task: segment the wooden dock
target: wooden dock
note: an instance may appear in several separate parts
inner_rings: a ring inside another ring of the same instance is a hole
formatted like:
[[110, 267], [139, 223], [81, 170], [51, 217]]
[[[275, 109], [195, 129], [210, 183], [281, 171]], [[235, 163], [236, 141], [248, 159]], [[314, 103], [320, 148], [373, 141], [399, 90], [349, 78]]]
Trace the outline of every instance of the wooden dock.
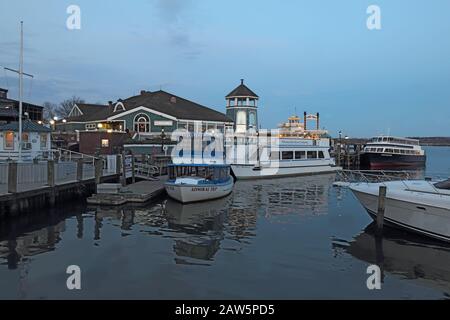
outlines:
[[95, 205], [114, 205], [112, 206], [122, 205], [128, 203], [144, 203], [164, 194], [165, 192], [164, 184], [168, 177], [163, 175], [160, 179], [152, 181], [142, 181], [120, 188], [119, 192], [98, 193], [94, 194], [89, 198], [87, 200], [88, 204]]

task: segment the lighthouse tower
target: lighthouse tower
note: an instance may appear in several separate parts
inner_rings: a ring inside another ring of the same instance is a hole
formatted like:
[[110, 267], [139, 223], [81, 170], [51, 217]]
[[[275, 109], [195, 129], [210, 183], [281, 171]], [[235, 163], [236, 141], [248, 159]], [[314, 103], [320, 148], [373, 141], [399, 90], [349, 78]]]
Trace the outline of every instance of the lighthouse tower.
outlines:
[[226, 96], [226, 112], [227, 116], [234, 120], [234, 128], [235, 132], [245, 132], [249, 129], [253, 128], [254, 130], [258, 130], [258, 118], [257, 113], [258, 103], [259, 97], [251, 90], [244, 84], [244, 79], [241, 79], [241, 84], [232, 91]]

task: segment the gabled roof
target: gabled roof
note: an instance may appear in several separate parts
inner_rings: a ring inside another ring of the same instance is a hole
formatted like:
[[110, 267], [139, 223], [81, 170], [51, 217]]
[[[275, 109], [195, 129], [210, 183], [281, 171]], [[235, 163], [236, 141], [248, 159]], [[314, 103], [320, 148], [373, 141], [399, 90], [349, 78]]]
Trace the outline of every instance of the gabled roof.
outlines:
[[242, 78], [241, 80], [241, 84], [232, 91], [226, 96], [226, 98], [237, 97], [247, 97], [260, 98], [255, 93], [244, 84], [244, 80]]
[[122, 100], [118, 100], [125, 106], [125, 110], [117, 110], [114, 113], [114, 104], [110, 106], [104, 105], [77, 105], [83, 113], [81, 116], [71, 117], [66, 120], [69, 122], [82, 122], [107, 120], [112, 117], [116, 118], [125, 113], [133, 112], [133, 109], [144, 107], [160, 113], [168, 115], [181, 120], [199, 120], [223, 122], [234, 122], [224, 114], [186, 99], [161, 90], [155, 92], [143, 91], [138, 95]]
[[[232, 120], [224, 114], [215, 110], [191, 101], [161, 90], [154, 92], [142, 92], [140, 95], [132, 97], [122, 101], [128, 111], [141, 106], [172, 116], [178, 119], [189, 120], [199, 120], [223, 122], [232, 122]], [[117, 112], [113, 115], [119, 114], [124, 112]]]
[[[24, 120], [22, 123], [22, 131], [25, 132], [51, 132], [51, 129], [42, 125], [36, 123], [29, 120]], [[13, 131], [18, 132], [19, 130], [19, 123], [17, 122], [11, 122], [11, 123], [0, 125], [0, 131]]]
[[82, 122], [89, 121], [104, 120], [109, 114], [110, 109], [111, 109], [109, 105], [90, 104], [80, 103], [75, 104], [83, 114], [83, 115], [76, 116], [72, 116], [67, 118], [68, 121], [75, 122], [79, 121]]

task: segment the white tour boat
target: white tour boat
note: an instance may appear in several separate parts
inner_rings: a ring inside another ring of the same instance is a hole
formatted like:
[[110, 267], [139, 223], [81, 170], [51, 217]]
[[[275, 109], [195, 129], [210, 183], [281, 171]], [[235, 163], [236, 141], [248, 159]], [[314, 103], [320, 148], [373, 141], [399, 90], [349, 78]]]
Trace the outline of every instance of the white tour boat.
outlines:
[[248, 156], [243, 158], [233, 159], [231, 166], [234, 176], [238, 179], [277, 178], [281, 177], [334, 172], [341, 168], [335, 167], [335, 162], [330, 155], [330, 139], [325, 130], [319, 130], [318, 125], [318, 116], [305, 116], [309, 119], [316, 117], [317, 123], [317, 130], [306, 130], [306, 120], [304, 125], [300, 123], [299, 117], [295, 116], [289, 118], [289, 122], [282, 124], [276, 136], [272, 136], [267, 139], [254, 139], [252, 140], [260, 140], [256, 142], [259, 156], [255, 159], [250, 160]]
[[450, 179], [445, 181], [437, 182], [422, 180], [411, 180], [393, 181], [378, 183], [348, 183], [349, 187], [367, 211], [372, 217], [376, 217], [378, 203], [379, 187], [383, 185], [387, 187], [387, 192], [385, 202], [385, 210], [384, 217], [385, 221], [396, 226], [428, 236], [445, 241], [450, 241]]
[[230, 194], [233, 190], [234, 180], [230, 173], [230, 166], [221, 164], [174, 164], [168, 166], [169, 174], [169, 178], [165, 185], [165, 189], [170, 197], [182, 203], [187, 203], [210, 200], [224, 197]]

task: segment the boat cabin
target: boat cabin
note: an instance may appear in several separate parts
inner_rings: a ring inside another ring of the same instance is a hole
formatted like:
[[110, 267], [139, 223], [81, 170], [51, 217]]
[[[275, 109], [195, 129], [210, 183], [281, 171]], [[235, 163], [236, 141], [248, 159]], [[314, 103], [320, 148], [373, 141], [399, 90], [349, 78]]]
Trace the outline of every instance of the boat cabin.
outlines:
[[212, 165], [190, 164], [177, 164], [175, 165], [169, 165], [168, 167], [169, 181], [184, 180], [189, 179], [196, 180], [200, 180], [204, 181], [208, 183], [220, 183], [228, 181], [230, 178], [230, 166], [226, 165]]

